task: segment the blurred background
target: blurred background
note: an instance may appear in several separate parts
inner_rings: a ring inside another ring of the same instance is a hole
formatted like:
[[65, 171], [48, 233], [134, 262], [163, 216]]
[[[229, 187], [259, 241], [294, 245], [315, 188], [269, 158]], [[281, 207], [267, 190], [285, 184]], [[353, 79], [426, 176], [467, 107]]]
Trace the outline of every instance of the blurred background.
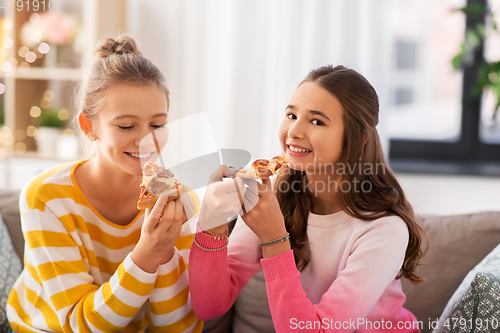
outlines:
[[93, 60], [93, 51], [98, 39], [126, 33], [135, 38], [142, 53], [162, 70], [171, 93], [170, 122], [202, 111], [207, 113], [218, 148], [240, 148], [250, 152], [253, 158], [270, 157], [280, 153], [277, 133], [286, 106], [297, 86], [312, 69], [327, 64], [340, 64], [357, 70], [369, 80], [378, 92], [380, 103], [380, 122], [378, 126], [386, 154], [415, 210], [422, 214], [455, 214], [500, 209], [500, 121], [496, 114], [500, 92], [500, 34], [495, 23], [500, 21], [500, 0], [216, 0], [51, 0], [27, 1], [5, 1], [0, 11], [0, 188], [20, 189], [34, 176], [48, 168], [63, 162], [84, 158], [82, 147], [86, 144], [72, 121], [77, 113], [74, 96], [85, 69]]

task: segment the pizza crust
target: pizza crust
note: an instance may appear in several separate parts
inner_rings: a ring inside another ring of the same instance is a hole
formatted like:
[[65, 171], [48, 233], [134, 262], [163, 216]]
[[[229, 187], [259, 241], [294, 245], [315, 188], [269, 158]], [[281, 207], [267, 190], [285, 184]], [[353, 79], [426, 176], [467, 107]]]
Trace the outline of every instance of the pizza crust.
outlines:
[[246, 179], [261, 179], [261, 178], [258, 174], [257, 176], [256, 170], [252, 167], [246, 167], [239, 170], [235, 173], [235, 177], [240, 177]]
[[[137, 208], [140, 210], [148, 208], [153, 208], [160, 196], [153, 195], [149, 195], [139, 199], [137, 204]], [[169, 196], [167, 202], [175, 200], [181, 196], [182, 195], [177, 195], [173, 196]]]

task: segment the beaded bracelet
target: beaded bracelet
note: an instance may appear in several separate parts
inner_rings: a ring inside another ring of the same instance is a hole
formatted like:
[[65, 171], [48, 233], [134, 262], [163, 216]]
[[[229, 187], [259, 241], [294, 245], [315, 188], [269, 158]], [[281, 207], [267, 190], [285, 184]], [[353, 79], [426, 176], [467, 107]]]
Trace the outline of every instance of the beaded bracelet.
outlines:
[[288, 240], [290, 238], [290, 234], [288, 232], [287, 234], [279, 238], [265, 243], [259, 242], [260, 246], [265, 247], [263, 246], [268, 246], [272, 245]]
[[202, 225], [204, 227], [201, 222], [202, 221], [198, 221], [201, 231], [212, 236], [214, 236], [214, 240], [221, 240], [224, 238], [228, 239], [229, 235], [229, 231], [228, 228], [221, 234], [215, 234], [211, 232], [207, 229], [201, 228]]
[[193, 239], [194, 242], [196, 246], [203, 250], [213, 252], [221, 250], [227, 247], [228, 246], [228, 242], [226, 242], [226, 243], [223, 247], [215, 249], [205, 248], [198, 244], [196, 240], [196, 235]]
[[226, 227], [226, 230], [221, 234], [215, 234], [211, 232], [208, 230], [203, 230], [203, 232], [208, 234], [212, 236], [214, 236], [214, 240], [222, 240], [224, 238], [228, 239], [229, 235], [229, 231]]

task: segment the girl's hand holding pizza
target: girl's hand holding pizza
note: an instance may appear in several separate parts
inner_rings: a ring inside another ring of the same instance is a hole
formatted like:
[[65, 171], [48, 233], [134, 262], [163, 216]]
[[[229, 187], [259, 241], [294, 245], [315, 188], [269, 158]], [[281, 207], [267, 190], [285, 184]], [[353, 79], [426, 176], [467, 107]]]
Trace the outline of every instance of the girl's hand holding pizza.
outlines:
[[[267, 178], [263, 178], [261, 184], [253, 180], [246, 180], [247, 185], [253, 190], [247, 190], [244, 200], [245, 207], [251, 207], [242, 218], [247, 225], [258, 237], [261, 243], [266, 243], [280, 238], [287, 234], [283, 216], [277, 199], [272, 190], [271, 181]], [[274, 245], [262, 247], [264, 257], [267, 258], [290, 250], [290, 246], [288, 241], [283, 241]]]
[[204, 230], [209, 230], [215, 234], [221, 234], [227, 229], [227, 219], [238, 214], [243, 214], [242, 209], [242, 203], [246, 188], [242, 179], [238, 177], [223, 181], [223, 176], [228, 177], [233, 176], [236, 172], [236, 170], [223, 165], [222, 167], [217, 169], [211, 176], [209, 180], [210, 182], [204, 197], [200, 212], [200, 227]]
[[168, 196], [161, 196], [157, 201], [154, 207], [145, 209], [145, 220], [142, 227], [140, 239], [132, 253], [132, 258], [136, 265], [145, 271], [153, 274], [158, 269], [159, 265], [166, 263], [171, 259], [175, 251], [174, 246], [181, 232], [183, 223], [187, 221], [187, 219], [182, 201], [179, 198], [175, 200], [167, 202]]

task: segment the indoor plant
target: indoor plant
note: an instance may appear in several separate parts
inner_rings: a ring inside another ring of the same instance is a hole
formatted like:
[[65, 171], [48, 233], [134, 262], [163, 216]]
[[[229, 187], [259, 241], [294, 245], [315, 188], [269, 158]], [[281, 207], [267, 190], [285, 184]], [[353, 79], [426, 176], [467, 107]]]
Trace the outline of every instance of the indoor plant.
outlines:
[[35, 138], [37, 142], [37, 150], [39, 154], [45, 157], [54, 157], [56, 152], [56, 146], [57, 140], [62, 131], [65, 126], [66, 121], [60, 119], [58, 110], [54, 108], [50, 108], [46, 109], [42, 109], [40, 116], [35, 120], [38, 130]]
[[[494, 14], [486, 4], [480, 3], [474, 3], [460, 9], [467, 17], [475, 17], [479, 21], [472, 29], [467, 29], [464, 43], [462, 43], [460, 51], [452, 60], [452, 64], [455, 69], [459, 69], [471, 62], [475, 61], [473, 55], [478, 49], [482, 50], [485, 40], [489, 37], [495, 35], [500, 36], [498, 25], [494, 19]], [[470, 94], [476, 97], [481, 95], [484, 91], [488, 91], [492, 92], [496, 100], [496, 104], [493, 111], [493, 121], [495, 121], [500, 107], [500, 61], [494, 61], [482, 58], [477, 60], [481, 62], [477, 75], [476, 81]]]

